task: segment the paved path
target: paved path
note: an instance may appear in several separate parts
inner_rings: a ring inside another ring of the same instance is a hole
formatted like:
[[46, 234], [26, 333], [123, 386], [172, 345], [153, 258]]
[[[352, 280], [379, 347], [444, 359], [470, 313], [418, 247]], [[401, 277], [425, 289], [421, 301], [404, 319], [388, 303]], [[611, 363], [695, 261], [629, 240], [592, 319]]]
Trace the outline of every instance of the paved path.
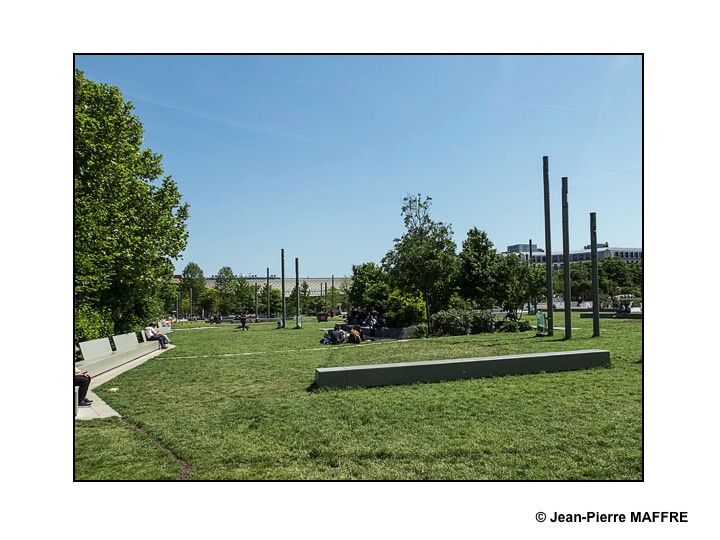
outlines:
[[[164, 352], [162, 348], [141, 357], [107, 372], [92, 378], [87, 397], [94, 401], [90, 407], [78, 407], [77, 420], [90, 420], [120, 415], [95, 394], [92, 390], [117, 376], [122, 373], [140, 365]], [[170, 344], [167, 350], [175, 347], [175, 345]]]

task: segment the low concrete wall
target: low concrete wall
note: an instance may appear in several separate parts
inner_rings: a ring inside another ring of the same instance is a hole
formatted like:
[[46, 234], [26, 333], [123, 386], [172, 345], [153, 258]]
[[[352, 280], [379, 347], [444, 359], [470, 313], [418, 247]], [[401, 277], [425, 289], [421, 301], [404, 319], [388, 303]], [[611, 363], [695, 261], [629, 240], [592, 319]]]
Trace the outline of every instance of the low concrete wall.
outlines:
[[323, 368], [316, 368], [316, 386], [321, 387], [347, 387], [351, 386], [368, 387], [426, 382], [434, 382], [494, 376], [584, 369], [608, 364], [610, 360], [609, 350], [580, 350], [574, 351], [498, 356], [447, 360]]

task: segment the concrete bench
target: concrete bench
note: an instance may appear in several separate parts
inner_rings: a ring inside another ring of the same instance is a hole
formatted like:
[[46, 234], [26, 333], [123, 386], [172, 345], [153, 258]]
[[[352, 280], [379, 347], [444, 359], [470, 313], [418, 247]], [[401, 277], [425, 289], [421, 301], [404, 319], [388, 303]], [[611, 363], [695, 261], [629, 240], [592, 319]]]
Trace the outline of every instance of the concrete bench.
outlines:
[[108, 371], [145, 355], [159, 348], [159, 341], [147, 341], [139, 342], [135, 333], [129, 333], [112, 337], [116, 345], [116, 350], [112, 349], [109, 339], [104, 338], [82, 342], [79, 345], [84, 360], [74, 363], [77, 367], [87, 371], [92, 377]]
[[316, 368], [316, 387], [368, 387], [426, 382], [435, 382], [494, 376], [575, 370], [595, 367], [608, 364], [610, 360], [609, 351], [603, 350], [581, 350], [575, 351], [498, 356], [417, 362], [350, 366], [327, 368]]

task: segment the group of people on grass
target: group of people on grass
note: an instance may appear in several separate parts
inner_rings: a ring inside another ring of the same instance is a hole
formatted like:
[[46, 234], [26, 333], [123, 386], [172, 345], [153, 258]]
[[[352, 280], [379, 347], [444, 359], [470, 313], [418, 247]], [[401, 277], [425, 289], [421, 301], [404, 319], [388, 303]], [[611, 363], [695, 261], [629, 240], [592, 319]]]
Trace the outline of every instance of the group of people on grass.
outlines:
[[337, 326], [333, 329], [327, 330], [320, 342], [322, 344], [327, 344], [338, 345], [344, 343], [351, 343], [358, 344], [365, 340], [366, 338], [361, 328], [351, 327], [348, 332]]

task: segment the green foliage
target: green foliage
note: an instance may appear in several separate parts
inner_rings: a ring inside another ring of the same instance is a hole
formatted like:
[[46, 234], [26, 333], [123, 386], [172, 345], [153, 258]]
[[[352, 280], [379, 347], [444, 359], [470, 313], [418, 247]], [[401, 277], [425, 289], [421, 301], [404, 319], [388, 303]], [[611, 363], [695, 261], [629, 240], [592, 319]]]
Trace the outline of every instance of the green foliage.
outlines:
[[447, 306], [452, 289], [452, 285], [456, 277], [458, 264], [455, 244], [452, 238], [452, 229], [450, 225], [432, 220], [430, 216], [431, 198], [427, 196], [424, 200], [419, 193], [417, 196], [407, 196], [403, 199], [402, 214], [406, 230], [403, 236], [394, 240], [394, 247], [385, 256], [382, 263], [388, 274], [390, 283], [405, 293], [417, 292], [423, 295], [427, 322], [432, 329], [430, 314]]
[[498, 321], [495, 329], [499, 332], [523, 332], [531, 330], [530, 322], [526, 321], [520, 321], [509, 319], [507, 319], [502, 321]]
[[114, 325], [109, 310], [102, 311], [96, 310], [88, 306], [79, 306], [75, 311], [74, 332], [76, 341], [79, 342], [95, 339], [112, 335], [114, 330]]
[[468, 231], [467, 239], [463, 242], [463, 248], [459, 256], [459, 268], [458, 283], [462, 295], [481, 309], [490, 309], [496, 302], [497, 285], [496, 281], [500, 257], [484, 231], [473, 228]]
[[[269, 290], [270, 310], [270, 317], [276, 317], [281, 314], [282, 308], [282, 300], [281, 291], [271, 286]], [[266, 315], [268, 296], [268, 289], [266, 283], [260, 287], [258, 295], [258, 300], [260, 312], [262, 315]]]
[[432, 318], [433, 322], [432, 331], [433, 335], [444, 336], [464, 335], [495, 332], [496, 322], [494, 315], [488, 310], [456, 309], [448, 309], [434, 314]]
[[206, 317], [218, 313], [220, 304], [220, 299], [217, 290], [210, 288], [206, 288], [201, 297], [198, 304], [200, 309], [203, 311]]
[[192, 298], [192, 302], [190, 306], [190, 314], [196, 315], [202, 299], [205, 293], [206, 283], [204, 273], [200, 266], [193, 262], [189, 262], [184, 269], [182, 273], [182, 289], [188, 298]]
[[461, 296], [455, 291], [450, 297], [448, 304], [448, 309], [463, 309], [468, 310], [473, 308], [470, 302]]
[[224, 266], [217, 272], [215, 282], [215, 289], [218, 299], [218, 308], [221, 314], [226, 315], [236, 311], [237, 302], [238, 298], [239, 286], [237, 278], [230, 267]]
[[513, 319], [518, 320], [523, 306], [528, 299], [530, 291], [530, 277], [536, 273], [531, 272], [530, 266], [521, 261], [519, 257], [514, 254], [509, 254], [501, 258], [497, 268], [496, 280], [497, 288], [496, 295], [502, 306], [503, 310], [507, 312]]
[[383, 305], [384, 310], [383, 312], [388, 326], [394, 328], [408, 327], [421, 321], [424, 315], [424, 304], [419, 294], [410, 294], [397, 290], [392, 291]]
[[82, 72], [76, 70], [74, 85], [74, 224], [75, 308], [108, 313], [113, 325], [113, 332], [124, 332], [162, 314], [166, 303], [160, 293], [173, 276], [171, 260], [179, 257], [187, 243], [186, 221], [189, 215], [187, 204], [183, 204], [176, 183], [169, 177], [162, 177], [161, 156], [142, 146], [143, 128], [137, 116], [133, 115], [133, 104], [124, 101], [118, 88], [89, 81]]
[[348, 289], [348, 301], [353, 308], [368, 309], [383, 312], [384, 308], [383, 304], [391, 292], [391, 288], [388, 282], [388, 276], [385, 270], [372, 262], [352, 266], [352, 277], [351, 284]]
[[414, 336], [416, 339], [429, 337], [429, 331], [427, 323], [423, 322], [416, 324], [416, 330]]
[[496, 318], [490, 310], [472, 310], [471, 329], [470, 334], [490, 333], [495, 331]]
[[431, 327], [433, 335], [442, 336], [447, 336], [468, 335], [472, 332], [473, 316], [472, 310], [453, 309], [449, 309], [433, 314]]

